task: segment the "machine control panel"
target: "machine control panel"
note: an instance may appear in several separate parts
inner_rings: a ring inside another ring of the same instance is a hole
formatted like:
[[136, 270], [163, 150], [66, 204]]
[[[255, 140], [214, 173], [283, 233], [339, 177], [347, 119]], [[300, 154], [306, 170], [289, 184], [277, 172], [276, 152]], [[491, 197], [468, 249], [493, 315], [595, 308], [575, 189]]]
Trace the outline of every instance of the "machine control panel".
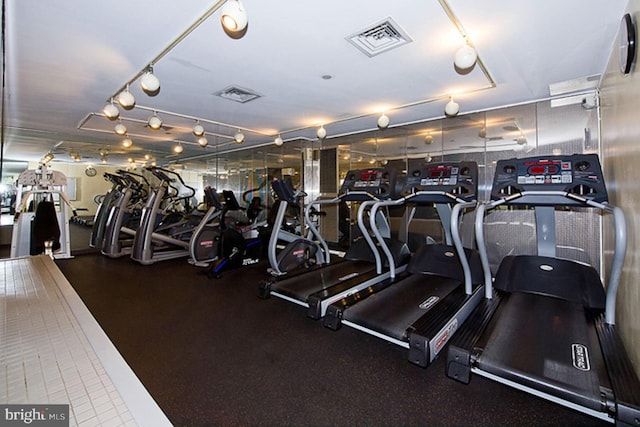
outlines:
[[441, 193], [443, 192], [455, 195], [459, 198], [470, 201], [476, 198], [477, 191], [478, 167], [476, 162], [465, 161], [461, 162], [448, 162], [429, 164], [411, 171], [407, 175], [406, 182], [402, 191], [403, 196], [413, 195], [410, 201], [421, 203], [451, 203], [453, 199]]
[[392, 168], [367, 168], [369, 169], [352, 170], [348, 171], [338, 194], [346, 201], [384, 200], [395, 197], [395, 190], [397, 175], [396, 170]]
[[[528, 191], [566, 192], [599, 202], [607, 202], [607, 194], [599, 159], [596, 154], [576, 154], [563, 156], [546, 156], [501, 160], [497, 162], [491, 194], [492, 199], [497, 199]], [[549, 197], [538, 197], [534, 200], [526, 196], [510, 201], [510, 204], [533, 205], [572, 205], [581, 203], [565, 197], [550, 194]]]

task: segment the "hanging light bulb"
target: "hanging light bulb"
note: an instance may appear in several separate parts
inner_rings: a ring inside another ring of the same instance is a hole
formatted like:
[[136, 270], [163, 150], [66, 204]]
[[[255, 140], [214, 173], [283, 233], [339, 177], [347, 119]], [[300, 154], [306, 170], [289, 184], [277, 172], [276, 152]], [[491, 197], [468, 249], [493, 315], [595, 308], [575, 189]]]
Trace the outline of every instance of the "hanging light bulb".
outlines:
[[274, 140], [274, 144], [277, 146], [282, 146], [284, 141], [283, 140], [279, 134]]
[[454, 63], [457, 68], [462, 71], [466, 71], [473, 67], [476, 63], [477, 59], [477, 53], [475, 49], [467, 43], [464, 46], [457, 50], [454, 59]]
[[243, 143], [245, 139], [245, 136], [239, 129], [234, 136], [234, 140], [236, 144], [241, 144]]
[[325, 128], [321, 125], [316, 134], [318, 138], [318, 139], [322, 140], [326, 138], [327, 134], [327, 132]]
[[130, 148], [133, 144], [132, 139], [128, 137], [127, 137], [122, 140], [122, 146], [125, 148]]
[[459, 110], [459, 104], [454, 101], [452, 97], [449, 102], [446, 104], [445, 109], [445, 114], [450, 117], [455, 116], [458, 114]]
[[153, 69], [151, 66], [147, 69], [149, 70], [143, 74], [140, 81], [140, 85], [142, 89], [146, 94], [150, 96], [154, 96], [158, 94], [160, 90], [160, 82], [158, 78], [153, 74]]
[[204, 135], [205, 131], [202, 125], [201, 126], [198, 120], [194, 126], [192, 131], [194, 135], [199, 137]]
[[386, 129], [389, 125], [389, 117], [384, 113], [382, 113], [379, 117], [377, 121], [377, 124], [378, 128], [382, 129]]
[[129, 90], [129, 86], [127, 85], [126, 89], [118, 95], [117, 101], [124, 109], [129, 110], [135, 107], [135, 98], [131, 92]]
[[101, 163], [106, 164], [107, 162], [107, 157], [106, 155], [102, 155], [100, 159]]
[[224, 29], [229, 32], [236, 33], [243, 31], [247, 27], [248, 21], [246, 10], [240, 0], [227, 0], [227, 1], [221, 10], [221, 22]]
[[110, 120], [114, 120], [118, 118], [120, 113], [119, 110], [114, 104], [113, 98], [110, 103], [106, 104], [103, 108], [103, 112], [104, 116], [108, 118]]
[[184, 150], [184, 149], [180, 143], [178, 142], [173, 148], [174, 153], [179, 154], [181, 154]]
[[208, 145], [208, 139], [203, 135], [197, 139], [198, 144], [202, 147], [204, 148], [205, 147]]
[[127, 129], [125, 125], [122, 123], [117, 123], [114, 128], [114, 132], [118, 135], [122, 136], [126, 134], [127, 133]]
[[155, 110], [153, 114], [148, 120], [148, 125], [151, 129], [155, 130], [159, 130], [162, 126], [163, 123], [159, 116], [158, 118], [156, 111], [155, 113]]

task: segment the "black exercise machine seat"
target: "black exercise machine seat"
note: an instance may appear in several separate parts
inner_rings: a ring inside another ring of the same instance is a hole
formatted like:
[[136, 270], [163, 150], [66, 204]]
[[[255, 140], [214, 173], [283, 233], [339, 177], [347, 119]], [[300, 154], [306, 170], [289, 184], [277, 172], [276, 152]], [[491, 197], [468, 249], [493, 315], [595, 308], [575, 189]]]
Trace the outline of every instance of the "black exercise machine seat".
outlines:
[[[450, 343], [447, 359], [446, 372], [449, 377], [468, 384], [472, 372], [606, 421], [632, 425], [640, 425], [640, 383], [615, 327], [615, 304], [627, 243], [625, 218], [621, 209], [610, 205], [598, 156], [594, 154], [575, 154], [564, 156], [545, 156], [497, 161], [490, 202], [479, 205], [475, 226], [477, 243], [485, 274], [485, 298]], [[595, 208], [598, 212], [612, 213], [615, 242], [610, 273], [605, 293], [599, 274], [594, 267], [576, 261], [559, 258], [556, 253], [555, 207]], [[497, 270], [494, 281], [491, 274], [484, 232], [485, 212], [504, 206], [525, 206], [535, 209], [537, 255], [509, 255], [504, 257]]]

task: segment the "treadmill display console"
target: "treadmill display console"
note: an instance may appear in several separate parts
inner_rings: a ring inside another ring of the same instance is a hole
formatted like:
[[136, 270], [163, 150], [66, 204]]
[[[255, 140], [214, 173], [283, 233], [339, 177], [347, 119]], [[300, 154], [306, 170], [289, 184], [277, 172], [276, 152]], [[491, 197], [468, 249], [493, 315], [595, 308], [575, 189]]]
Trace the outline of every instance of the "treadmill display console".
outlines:
[[394, 192], [396, 183], [396, 173], [395, 169], [389, 168], [371, 168], [359, 170], [351, 170], [347, 173], [340, 189], [339, 194], [345, 201], [361, 201], [377, 199], [380, 200], [387, 199], [395, 196]]
[[403, 196], [413, 195], [411, 199], [412, 202], [432, 203], [450, 203], [452, 199], [441, 193], [443, 192], [453, 194], [460, 198], [467, 200], [472, 200], [476, 198], [477, 190], [477, 186], [478, 168], [476, 162], [446, 162], [444, 163], [428, 164], [421, 168], [413, 170], [408, 174], [407, 179], [402, 192]]
[[[567, 192], [600, 202], [607, 202], [607, 194], [598, 156], [594, 154], [576, 154], [564, 156], [547, 156], [502, 160], [497, 162], [491, 194], [492, 199], [497, 199], [528, 191]], [[536, 197], [535, 201], [526, 196], [512, 200], [509, 204], [532, 205], [572, 205], [581, 203], [562, 196], [554, 195], [550, 193], [548, 197]]]

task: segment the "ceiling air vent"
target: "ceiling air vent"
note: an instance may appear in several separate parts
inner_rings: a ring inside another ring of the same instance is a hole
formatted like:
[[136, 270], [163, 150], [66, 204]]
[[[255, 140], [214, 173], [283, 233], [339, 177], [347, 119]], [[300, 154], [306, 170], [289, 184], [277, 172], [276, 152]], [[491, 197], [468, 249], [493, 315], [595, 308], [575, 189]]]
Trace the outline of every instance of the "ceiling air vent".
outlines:
[[240, 103], [245, 103], [251, 101], [262, 96], [249, 89], [238, 87], [240, 86], [231, 86], [217, 92], [213, 94], [222, 98]]
[[383, 20], [347, 37], [347, 40], [368, 56], [371, 57], [411, 42], [413, 41], [409, 36], [390, 16]]

